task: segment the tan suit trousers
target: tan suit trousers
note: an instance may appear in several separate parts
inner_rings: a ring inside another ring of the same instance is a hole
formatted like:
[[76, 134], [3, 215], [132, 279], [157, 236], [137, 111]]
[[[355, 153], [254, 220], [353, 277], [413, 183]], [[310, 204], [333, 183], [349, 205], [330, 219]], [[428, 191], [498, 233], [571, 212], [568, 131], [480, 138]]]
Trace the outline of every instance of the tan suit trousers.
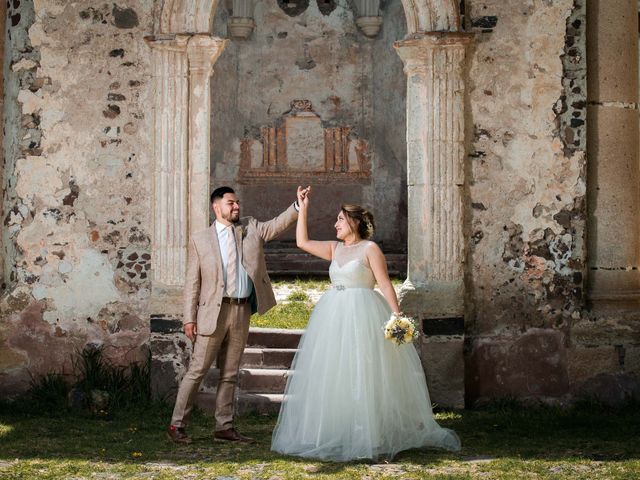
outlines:
[[172, 417], [171, 424], [180, 427], [186, 426], [186, 422], [193, 407], [194, 400], [202, 380], [209, 370], [214, 359], [218, 359], [217, 365], [220, 371], [220, 375], [217, 388], [215, 411], [216, 431], [225, 430], [233, 426], [235, 391], [241, 359], [248, 338], [251, 309], [250, 304], [234, 305], [226, 303], [222, 304], [216, 328], [212, 335], [197, 335], [188, 370], [180, 384]]

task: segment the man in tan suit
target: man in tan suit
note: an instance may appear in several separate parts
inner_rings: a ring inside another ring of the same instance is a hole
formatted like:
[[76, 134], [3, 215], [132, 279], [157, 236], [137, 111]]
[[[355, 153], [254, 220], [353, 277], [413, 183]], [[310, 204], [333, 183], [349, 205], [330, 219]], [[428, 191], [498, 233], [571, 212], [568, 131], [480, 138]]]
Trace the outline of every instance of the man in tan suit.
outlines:
[[240, 218], [240, 202], [231, 187], [220, 187], [211, 194], [211, 201], [216, 220], [207, 230], [194, 234], [189, 243], [184, 295], [184, 331], [194, 344], [190, 365], [180, 385], [170, 425], [167, 432], [170, 439], [178, 443], [191, 443], [191, 438], [186, 434], [185, 425], [201, 382], [216, 357], [220, 373], [216, 397], [215, 414], [216, 423], [214, 437], [221, 440], [249, 442], [254, 440], [238, 433], [233, 426], [234, 400], [240, 362], [248, 338], [250, 316], [257, 311], [262, 315], [277, 304], [266, 268], [263, 245], [281, 234], [297, 220], [298, 203], [306, 195], [306, 190], [298, 187], [298, 200], [284, 212], [270, 221], [260, 222], [252, 217]]

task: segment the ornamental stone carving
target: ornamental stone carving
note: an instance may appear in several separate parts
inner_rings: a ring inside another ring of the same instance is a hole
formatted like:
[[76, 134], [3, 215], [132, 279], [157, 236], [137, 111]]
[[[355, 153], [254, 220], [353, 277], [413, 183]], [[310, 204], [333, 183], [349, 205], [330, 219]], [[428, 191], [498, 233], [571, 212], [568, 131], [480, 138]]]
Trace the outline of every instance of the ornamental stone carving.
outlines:
[[350, 126], [324, 127], [320, 117], [313, 109], [312, 103], [308, 100], [293, 100], [290, 105], [291, 109], [287, 112], [272, 125], [260, 126], [260, 138], [245, 138], [241, 140], [239, 182], [252, 184], [310, 176], [315, 183], [370, 183], [370, 164], [368, 150], [368, 144], [365, 140], [352, 137]]

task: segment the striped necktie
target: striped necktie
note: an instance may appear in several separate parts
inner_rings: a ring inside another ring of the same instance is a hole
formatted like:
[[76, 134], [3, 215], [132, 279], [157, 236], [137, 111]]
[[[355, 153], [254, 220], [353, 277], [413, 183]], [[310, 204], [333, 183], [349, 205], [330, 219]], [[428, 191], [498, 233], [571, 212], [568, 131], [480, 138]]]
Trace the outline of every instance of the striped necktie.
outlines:
[[227, 294], [230, 298], [236, 295], [237, 285], [237, 246], [235, 237], [235, 233], [233, 225], [230, 225], [227, 237], [227, 252], [228, 256], [227, 265], [227, 279], [226, 286]]

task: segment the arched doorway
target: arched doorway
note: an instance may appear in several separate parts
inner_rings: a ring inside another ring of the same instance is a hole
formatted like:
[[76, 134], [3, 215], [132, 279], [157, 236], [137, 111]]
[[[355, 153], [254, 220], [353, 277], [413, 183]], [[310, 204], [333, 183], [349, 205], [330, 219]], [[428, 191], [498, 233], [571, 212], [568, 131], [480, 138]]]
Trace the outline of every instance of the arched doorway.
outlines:
[[[376, 18], [384, 21], [384, 28], [373, 38], [365, 36], [358, 26], [359, 10], [344, 0], [332, 1], [313, 0], [300, 2], [259, 2], [247, 12], [255, 26], [249, 38], [232, 38], [216, 65], [212, 77], [212, 105], [211, 188], [220, 185], [233, 185], [242, 200], [244, 213], [262, 219], [272, 218], [289, 205], [297, 184], [314, 185], [314, 199], [309, 228], [312, 238], [333, 239], [335, 217], [342, 203], [359, 203], [370, 209], [378, 220], [375, 238], [387, 255], [390, 271], [404, 275], [406, 271], [407, 220], [406, 215], [406, 81], [401, 60], [392, 47], [394, 41], [405, 37], [407, 25], [400, 1], [390, 4]], [[265, 245], [269, 272], [293, 275], [309, 273], [328, 274], [327, 262], [311, 257], [295, 247], [295, 230], [291, 229], [275, 241]], [[231, 10], [221, 4], [214, 19], [214, 31], [230, 33], [231, 22], [239, 8], [237, 4]]]
[[[436, 380], [436, 372], [426, 372], [436, 386], [431, 395], [440, 404], [458, 407], [464, 406], [463, 364], [462, 353], [464, 305], [462, 200], [464, 180], [464, 58], [470, 36], [460, 32], [458, 6], [456, 0], [402, 0], [407, 22], [407, 37], [394, 45], [403, 62], [407, 78], [406, 116], [408, 240], [408, 272], [401, 296], [402, 310], [418, 318], [430, 334], [449, 339], [432, 345], [421, 344], [423, 356], [433, 352], [446, 363]], [[209, 217], [211, 91], [210, 77], [214, 64], [229, 41], [210, 34], [217, 5], [216, 1], [166, 0], [159, 11], [160, 20], [155, 34], [147, 39], [152, 48], [155, 84], [155, 137], [153, 275], [152, 314], [178, 315], [189, 233], [207, 228]]]

